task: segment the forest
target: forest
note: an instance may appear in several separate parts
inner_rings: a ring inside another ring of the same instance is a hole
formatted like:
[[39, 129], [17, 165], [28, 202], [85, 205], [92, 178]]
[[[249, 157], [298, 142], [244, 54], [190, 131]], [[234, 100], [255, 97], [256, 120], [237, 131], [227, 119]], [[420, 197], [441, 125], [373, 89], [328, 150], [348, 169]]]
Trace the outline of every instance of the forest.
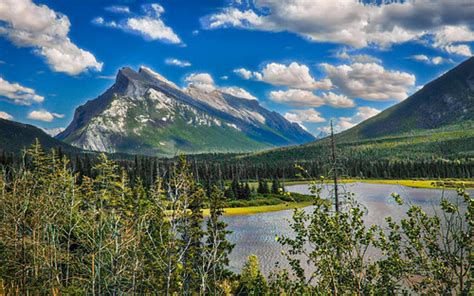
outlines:
[[[192, 155], [187, 156], [188, 165], [198, 181], [203, 183], [228, 182], [235, 180], [242, 182], [265, 180], [269, 182], [276, 180], [300, 180], [300, 167], [304, 167], [310, 176], [329, 175], [332, 167], [328, 151], [324, 151], [320, 154], [305, 161], [278, 160], [267, 157], [258, 160], [248, 159], [237, 154], [214, 154]], [[370, 152], [349, 156], [340, 152], [337, 161], [338, 175], [342, 178], [385, 179], [409, 179], [413, 178], [434, 179], [444, 179], [448, 178], [461, 179], [472, 179], [474, 175], [474, 159], [470, 157], [445, 158], [423, 157], [404, 159], [387, 159], [374, 157]], [[139, 178], [147, 188], [152, 186], [158, 177], [162, 177], [179, 161], [179, 157], [171, 158], [161, 158], [137, 155], [123, 155], [109, 154], [108, 157], [125, 170], [130, 179], [132, 184]], [[79, 175], [79, 180], [84, 176], [93, 177], [98, 173], [94, 168], [100, 161], [100, 154], [94, 153], [71, 154], [65, 153], [60, 149], [56, 149], [56, 153], [60, 159], [64, 155], [70, 159], [70, 168]], [[3, 151], [0, 155], [0, 166], [4, 167], [7, 172], [12, 168], [21, 166], [23, 161], [21, 153], [10, 153]]]
[[[294, 236], [276, 236], [282, 252], [289, 263], [289, 269], [275, 265], [275, 272], [266, 278], [260, 270], [258, 259], [250, 253], [247, 262], [239, 274], [229, 271], [229, 255], [235, 246], [227, 239], [230, 232], [222, 219], [224, 205], [230, 194], [247, 191], [245, 183], [224, 184], [217, 178], [203, 181], [202, 174], [183, 157], [163, 170], [154, 172], [155, 166], [145, 167], [138, 157], [136, 164], [153, 177], [146, 181], [139, 175], [129, 175], [127, 168], [119, 165], [102, 154], [87, 168], [93, 174], [80, 174], [69, 159], [55, 151], [45, 152], [38, 142], [22, 154], [17, 166], [4, 166], [0, 172], [0, 295], [53, 294], [105, 295], [137, 294], [182, 295], [281, 295], [350, 294], [365, 295], [418, 293], [423, 294], [467, 294], [472, 289], [472, 234], [474, 223], [474, 199], [461, 187], [457, 188], [458, 203], [441, 199], [441, 212], [431, 217], [418, 206], [411, 206], [400, 221], [387, 217], [385, 227], [364, 223], [365, 210], [347, 193], [337, 212], [330, 198], [321, 196], [322, 180], [318, 176], [311, 184], [314, 208], [310, 211], [295, 209], [289, 222]], [[276, 193], [278, 183], [268, 184], [261, 180], [257, 194]], [[391, 198], [401, 205], [406, 201], [394, 193]], [[209, 209], [209, 214], [204, 216], [203, 209]], [[291, 194], [278, 191], [291, 199]], [[374, 252], [381, 255], [371, 257]]]

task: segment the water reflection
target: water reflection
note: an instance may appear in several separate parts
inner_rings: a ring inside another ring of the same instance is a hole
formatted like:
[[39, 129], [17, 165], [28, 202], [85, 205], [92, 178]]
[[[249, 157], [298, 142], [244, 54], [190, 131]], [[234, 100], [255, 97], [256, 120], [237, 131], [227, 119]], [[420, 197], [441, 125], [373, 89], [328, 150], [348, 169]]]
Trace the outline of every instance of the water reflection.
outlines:
[[[254, 254], [258, 256], [263, 272], [267, 275], [273, 270], [276, 262], [280, 260], [281, 266], [286, 266], [284, 258], [281, 254], [281, 247], [275, 240], [276, 235], [287, 235], [291, 233], [288, 221], [291, 217], [292, 209], [284, 211], [237, 216], [227, 216], [223, 218], [233, 233], [229, 236], [230, 241], [236, 245], [230, 257], [230, 269], [238, 273], [249, 255]], [[425, 211], [432, 213], [437, 209], [441, 198], [456, 199], [456, 194], [455, 190], [422, 189], [412, 188], [396, 185], [359, 183], [352, 183], [343, 185], [342, 190], [353, 193], [356, 200], [364, 205], [368, 209], [367, 224], [381, 224], [388, 215], [396, 219], [405, 213], [409, 204], [420, 205]], [[286, 187], [286, 191], [309, 194], [308, 185], [294, 185]], [[400, 206], [389, 196], [393, 193], [398, 193], [406, 201], [405, 205]], [[327, 187], [323, 192], [323, 196], [329, 196], [332, 187]], [[312, 206], [304, 209], [311, 210]], [[473, 189], [469, 193], [474, 194]]]

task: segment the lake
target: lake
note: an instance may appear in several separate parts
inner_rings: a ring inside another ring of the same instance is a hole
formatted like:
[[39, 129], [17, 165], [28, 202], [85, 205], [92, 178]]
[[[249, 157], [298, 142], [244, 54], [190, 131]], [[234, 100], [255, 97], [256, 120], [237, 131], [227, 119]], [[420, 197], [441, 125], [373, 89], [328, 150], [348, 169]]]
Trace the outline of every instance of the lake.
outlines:
[[[288, 221], [292, 215], [292, 209], [282, 211], [263, 213], [251, 215], [227, 216], [223, 218], [228, 225], [229, 230], [233, 232], [228, 238], [236, 246], [230, 256], [230, 269], [238, 273], [250, 254], [258, 255], [262, 270], [266, 276], [273, 270], [276, 262], [280, 260], [281, 266], [287, 266], [284, 258], [281, 254], [281, 247], [275, 239], [275, 235], [289, 235], [291, 232]], [[364, 220], [369, 224], [383, 224], [385, 217], [390, 216], [396, 219], [401, 217], [406, 211], [409, 203], [419, 205], [428, 213], [432, 213], [439, 208], [439, 202], [442, 196], [449, 199], [456, 200], [456, 190], [426, 189], [413, 188], [397, 185], [358, 183], [351, 183], [341, 185], [340, 191], [353, 193], [356, 200], [367, 208], [368, 214]], [[307, 185], [293, 185], [286, 187], [286, 191], [306, 194], [310, 194]], [[403, 206], [398, 205], [391, 197], [391, 193], [398, 193], [406, 201]], [[322, 197], [329, 197], [333, 186], [327, 186], [323, 192]], [[311, 211], [312, 206], [304, 208]], [[474, 194], [474, 190], [469, 190], [470, 194]]]

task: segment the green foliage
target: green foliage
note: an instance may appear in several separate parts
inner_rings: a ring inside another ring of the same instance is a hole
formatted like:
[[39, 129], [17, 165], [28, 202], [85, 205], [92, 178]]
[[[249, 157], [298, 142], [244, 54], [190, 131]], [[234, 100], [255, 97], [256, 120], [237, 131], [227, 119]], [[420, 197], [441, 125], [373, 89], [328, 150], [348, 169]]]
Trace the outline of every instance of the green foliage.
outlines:
[[267, 283], [263, 275], [260, 270], [257, 256], [253, 255], [250, 255], [247, 261], [242, 269], [240, 277], [240, 284], [238, 288], [237, 294], [242, 295], [249, 295], [254, 296], [267, 294]]
[[[158, 178], [152, 187], [146, 188], [140, 179], [135, 180], [135, 186], [131, 187], [126, 172], [104, 155], [100, 155], [100, 162], [93, 166], [94, 178], [83, 176], [80, 183], [65, 157], [61, 158], [53, 151], [47, 155], [37, 141], [25, 154], [22, 166], [8, 177], [0, 170], [0, 293], [6, 294], [151, 294], [160, 291], [169, 296], [184, 290], [205, 292], [205, 287], [211, 287], [216, 294], [222, 293], [229, 275], [226, 271], [231, 244], [227, 242], [226, 224], [220, 221], [223, 195], [217, 187], [213, 189], [212, 195], [208, 197], [189, 171], [189, 167], [184, 159], [169, 174], [166, 182]], [[213, 202], [208, 229], [202, 229], [203, 220], [202, 211], [204, 203], [209, 198]], [[204, 254], [216, 254], [210, 262]], [[207, 269], [202, 267], [212, 262]]]
[[[158, 178], [148, 187], [141, 178], [135, 178], [132, 185], [125, 169], [103, 155], [91, 168], [93, 176], [80, 176], [74, 172], [68, 159], [54, 150], [47, 154], [37, 141], [26, 151], [19, 169], [0, 170], [0, 294], [149, 294], [160, 293], [166, 295], [302, 295], [352, 294], [363, 295], [422, 294], [467, 295], [472, 288], [472, 235], [474, 223], [474, 199], [462, 188], [457, 188], [458, 200], [441, 199], [439, 212], [431, 215], [419, 207], [408, 204], [396, 193], [391, 196], [401, 206], [409, 206], [406, 215], [397, 220], [387, 217], [385, 226], [369, 226], [364, 220], [367, 211], [347, 192], [340, 212], [335, 213], [330, 202], [320, 198], [324, 177], [312, 183], [310, 190], [313, 194], [314, 208], [310, 211], [295, 208], [290, 225], [293, 233], [287, 237], [276, 237], [291, 268], [277, 271], [268, 280], [262, 275], [256, 256], [251, 256], [238, 276], [228, 271], [229, 255], [234, 246], [226, 239], [230, 232], [221, 217], [229, 202], [218, 185], [201, 186], [187, 161], [182, 157], [162, 178]], [[278, 194], [255, 195], [248, 200], [242, 199], [235, 202], [303, 201], [309, 196], [283, 193], [280, 189]], [[231, 187], [245, 189], [249, 183], [236, 182]], [[202, 211], [208, 203], [210, 215], [205, 221]]]
[[[291, 267], [291, 272], [284, 270], [273, 275], [270, 287], [271, 294], [308, 295], [330, 294], [385, 295], [412, 293], [427, 295], [440, 294], [467, 294], [472, 287], [471, 262], [474, 201], [464, 189], [459, 187], [457, 204], [442, 198], [440, 203], [441, 213], [430, 216], [418, 206], [409, 206], [405, 216], [398, 223], [388, 216], [386, 227], [371, 225], [364, 223], [365, 209], [353, 201], [350, 194], [346, 195], [343, 209], [339, 212], [334, 212], [331, 205], [316, 198], [313, 212], [295, 209], [290, 225], [294, 234], [288, 237], [277, 237], [283, 248], [286, 257]], [[311, 190], [318, 195], [321, 193], [321, 187], [314, 183]], [[398, 194], [392, 194], [394, 198], [400, 206], [404, 203]]]

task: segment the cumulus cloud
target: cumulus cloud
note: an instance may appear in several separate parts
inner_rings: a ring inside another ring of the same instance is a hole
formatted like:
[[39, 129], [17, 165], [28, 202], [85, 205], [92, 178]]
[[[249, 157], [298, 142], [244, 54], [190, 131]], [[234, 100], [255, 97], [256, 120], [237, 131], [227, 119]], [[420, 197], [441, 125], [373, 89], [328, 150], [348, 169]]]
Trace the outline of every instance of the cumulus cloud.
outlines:
[[325, 63], [321, 65], [331, 82], [344, 94], [352, 98], [361, 98], [367, 100], [379, 101], [390, 100], [401, 100], [405, 99], [410, 88], [415, 85], [416, 77], [411, 74], [403, 72], [386, 70], [383, 66], [375, 63], [356, 63], [349, 65], [344, 65], [336, 66]]
[[350, 128], [365, 120], [366, 120], [376, 115], [381, 112], [381, 111], [375, 108], [369, 107], [358, 107], [357, 110], [356, 114], [355, 114], [351, 117], [340, 117], [337, 122], [336, 125], [336, 130], [338, 131], [342, 131]]
[[250, 79], [255, 76], [253, 72], [248, 70], [244, 68], [240, 68], [238, 69], [234, 69], [236, 70], [232, 71], [241, 77], [248, 80], [249, 79]]
[[165, 10], [162, 6], [156, 3], [142, 5], [142, 10], [143, 14], [137, 14], [115, 21], [108, 21], [101, 17], [96, 17], [92, 22], [97, 25], [113, 28], [120, 29], [126, 32], [130, 32], [138, 34], [147, 40], [158, 40], [174, 44], [181, 44], [182, 42], [176, 33], [170, 27], [166, 26], [161, 17]]
[[333, 93], [334, 92], [330, 92], [326, 93], [323, 93], [322, 97], [324, 101], [326, 104], [336, 108], [348, 108], [355, 107], [355, 105], [354, 101], [348, 98], [347, 96]]
[[34, 120], [42, 121], [47, 122], [51, 122], [56, 118], [64, 118], [64, 116], [63, 114], [53, 113], [50, 112], [45, 110], [34, 110], [36, 111], [32, 111], [28, 114], [27, 118]]
[[185, 78], [185, 82], [189, 82], [188, 83], [208, 92], [215, 90], [216, 88], [214, 81], [211, 75], [207, 73], [194, 73], [189, 75]]
[[319, 112], [314, 109], [307, 109], [305, 110], [292, 110], [288, 112], [286, 112], [284, 116], [288, 121], [297, 123], [301, 125], [303, 125], [303, 123], [319, 123], [327, 121], [321, 116], [320, 112]]
[[261, 72], [261, 76], [257, 75], [257, 79], [276, 86], [285, 86], [293, 88], [304, 89], [309, 90], [322, 89], [326, 90], [331, 88], [332, 84], [329, 80], [325, 79], [321, 81], [316, 81], [309, 72], [308, 66], [294, 62], [293, 62], [288, 65], [272, 63], [266, 65]]
[[174, 58], [167, 58], [165, 61], [166, 64], [175, 66], [183, 68], [184, 67], [190, 67], [192, 65], [191, 63], [187, 61], [181, 60]]
[[252, 100], [256, 100], [258, 99], [246, 90], [242, 88], [234, 86], [230, 86], [232, 87], [221, 87], [220, 90], [221, 91], [228, 94], [232, 95], [236, 97]]
[[[345, 130], [353, 127], [361, 122], [370, 118], [380, 113], [382, 111], [375, 108], [369, 107], [358, 107], [356, 112], [353, 116], [349, 117], [339, 117], [334, 120], [334, 132], [337, 133], [341, 132]], [[331, 131], [330, 126], [324, 126], [317, 129], [325, 134], [329, 134]]]
[[66, 73], [72, 75], [76, 75], [89, 69], [100, 71], [103, 65], [97, 61], [93, 54], [80, 48], [71, 41], [68, 35], [70, 30], [71, 25], [68, 17], [52, 10], [47, 5], [36, 5], [30, 0], [5, 0], [0, 3], [0, 35], [4, 36], [19, 47], [33, 47], [35, 53], [45, 58], [47, 63], [53, 71]]
[[253, 72], [243, 68], [234, 70], [234, 72], [239, 74], [242, 78], [248, 79], [252, 78], [277, 86], [285, 86], [290, 88], [306, 90], [314, 90], [319, 89], [324, 90], [328, 90], [332, 88], [331, 80], [325, 79], [319, 81], [314, 79], [310, 73], [308, 65], [306, 65], [293, 62], [288, 65], [276, 63], [270, 63], [264, 66], [261, 72]]
[[252, 100], [257, 100], [257, 98], [244, 89], [236, 86], [220, 87], [216, 85], [214, 80], [209, 73], [194, 73], [189, 75], [185, 78], [185, 82], [198, 88], [204, 91], [209, 92], [216, 90], [241, 98]]
[[0, 111], [0, 117], [1, 119], [12, 120], [14, 117], [8, 113], [6, 112]]
[[296, 89], [291, 89], [284, 91], [281, 90], [270, 92], [270, 99], [275, 102], [292, 106], [297, 107], [318, 107], [324, 105], [324, 100], [320, 97], [314, 94], [312, 91]]
[[464, 44], [460, 44], [462, 45], [449, 45], [444, 47], [445, 50], [449, 53], [458, 55], [463, 56], [470, 57], [473, 55], [469, 46]]
[[35, 90], [21, 85], [17, 83], [12, 83], [7, 81], [0, 77], [0, 98], [2, 98], [12, 102], [18, 105], [30, 105], [33, 103], [40, 103], [44, 101], [44, 97], [36, 94]]
[[448, 62], [447, 60], [439, 56], [433, 57], [431, 57], [431, 58], [426, 55], [420, 54], [416, 55], [411, 56], [411, 59], [429, 64], [437, 65], [442, 64]]
[[324, 105], [329, 105], [333, 107], [340, 108], [347, 108], [354, 107], [355, 103], [350, 99], [343, 95], [339, 95], [331, 92], [327, 93], [323, 93], [321, 96], [317, 95], [311, 91], [298, 89], [289, 89], [285, 91], [282, 90], [270, 92], [270, 99], [275, 102], [295, 107], [318, 107]]
[[358, 48], [374, 45], [383, 48], [396, 44], [421, 39], [427, 40], [431, 46], [443, 48], [454, 43], [472, 41], [474, 12], [474, 3], [470, 0], [446, 1], [419, 0], [415, 1], [373, 1], [339, 0], [252, 0], [246, 5], [232, 4], [213, 14], [203, 17], [201, 21], [204, 28], [209, 29], [232, 27], [245, 29], [278, 32], [286, 31], [298, 34], [309, 40], [319, 42], [329, 42], [343, 44]]

